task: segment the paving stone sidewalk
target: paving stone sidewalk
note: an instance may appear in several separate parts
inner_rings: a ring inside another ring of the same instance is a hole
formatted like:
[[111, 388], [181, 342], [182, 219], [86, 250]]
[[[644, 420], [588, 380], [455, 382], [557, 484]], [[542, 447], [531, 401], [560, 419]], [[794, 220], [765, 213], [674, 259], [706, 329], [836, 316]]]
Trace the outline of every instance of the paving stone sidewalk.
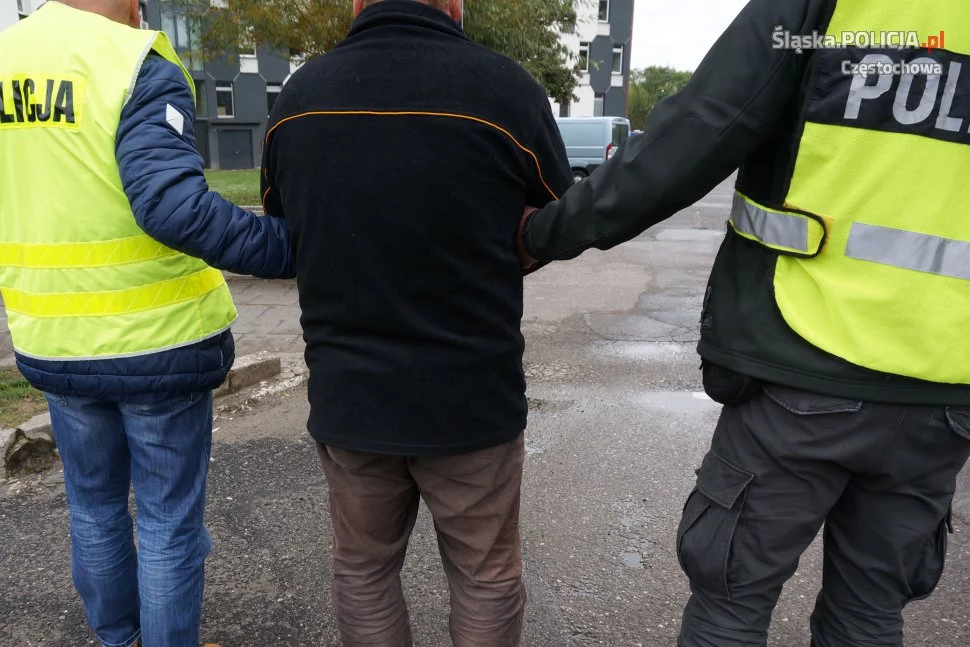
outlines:
[[[270, 281], [230, 274], [226, 276], [240, 316], [233, 326], [237, 356], [245, 355], [263, 351], [278, 353], [303, 353], [304, 345], [299, 320], [300, 313], [295, 280]], [[12, 365], [14, 361], [5, 311], [0, 308], [0, 366]]]
[[296, 280], [264, 280], [234, 275], [226, 275], [239, 315], [232, 328], [235, 340], [237, 356], [263, 351], [278, 353], [300, 353], [304, 352]]

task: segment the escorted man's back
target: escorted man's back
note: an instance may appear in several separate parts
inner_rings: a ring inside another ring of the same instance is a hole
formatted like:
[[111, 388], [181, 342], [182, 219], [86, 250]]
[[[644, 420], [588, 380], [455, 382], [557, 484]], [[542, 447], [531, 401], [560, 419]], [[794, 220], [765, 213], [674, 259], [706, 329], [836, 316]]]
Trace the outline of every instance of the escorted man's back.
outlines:
[[333, 536], [333, 599], [343, 647], [411, 647], [413, 640], [399, 575], [422, 498], [432, 515], [451, 596], [450, 634], [456, 647], [491, 644], [516, 647], [520, 640], [525, 600], [518, 526], [527, 409], [522, 361], [522, 274], [516, 251], [516, 234], [526, 205], [545, 205], [573, 184], [564, 148], [544, 92], [518, 64], [467, 39], [460, 28], [461, 0], [354, 0], [356, 20], [347, 39], [322, 58], [309, 62], [289, 81], [275, 105], [264, 149], [264, 201], [268, 211], [283, 213], [292, 229], [309, 370], [310, 423], [327, 481]]
[[370, 7], [355, 24], [348, 38], [330, 53], [305, 65], [287, 84], [275, 107], [265, 146], [264, 200], [269, 211], [285, 214], [296, 244], [303, 323], [310, 369], [311, 433], [322, 443], [360, 451], [404, 455], [455, 454], [511, 441], [524, 430], [527, 411], [522, 363], [522, 280], [513, 242], [524, 205], [544, 205], [572, 184], [563, 146], [543, 90], [520, 66], [503, 56], [471, 42], [445, 13], [413, 1], [389, 0]]

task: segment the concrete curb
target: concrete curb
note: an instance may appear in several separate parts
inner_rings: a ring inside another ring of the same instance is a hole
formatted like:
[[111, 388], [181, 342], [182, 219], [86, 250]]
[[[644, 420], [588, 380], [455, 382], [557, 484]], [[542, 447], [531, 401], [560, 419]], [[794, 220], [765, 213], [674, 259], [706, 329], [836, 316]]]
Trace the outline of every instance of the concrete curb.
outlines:
[[258, 353], [237, 358], [224, 383], [213, 394], [217, 398], [232, 394], [263, 381], [273, 378], [279, 375], [281, 371], [281, 361], [279, 356], [263, 351]]
[[267, 399], [289, 392], [307, 383], [309, 371], [305, 363], [303, 353], [280, 353], [281, 372], [271, 380], [264, 380], [239, 392], [219, 399], [215, 408], [215, 419], [218, 431], [220, 420], [231, 421], [238, 413], [251, 410], [257, 405]]
[[[56, 456], [56, 445], [52, 430], [50, 413], [43, 413], [12, 429], [0, 428], [0, 481], [48, 468], [54, 463]], [[217, 398], [230, 395], [258, 384], [279, 377], [282, 369], [281, 356], [264, 351], [258, 353], [237, 358], [225, 381], [213, 394]]]

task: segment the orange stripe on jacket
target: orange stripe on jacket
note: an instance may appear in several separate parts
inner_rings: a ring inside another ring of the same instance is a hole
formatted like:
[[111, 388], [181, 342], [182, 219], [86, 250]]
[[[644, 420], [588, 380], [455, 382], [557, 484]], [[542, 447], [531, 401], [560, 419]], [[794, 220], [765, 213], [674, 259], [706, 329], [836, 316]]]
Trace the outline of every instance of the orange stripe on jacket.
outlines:
[[[541, 182], [545, 188], [554, 199], [558, 200], [559, 196], [551, 189], [545, 180], [541, 168], [540, 161], [534, 152], [520, 143], [509, 131], [489, 121], [473, 116], [451, 113], [408, 111], [311, 111], [287, 117], [276, 124], [267, 132], [264, 141], [264, 147], [268, 142], [273, 132], [283, 124], [296, 119], [311, 116], [348, 116], [352, 115], [365, 116], [426, 116], [456, 118], [483, 124], [499, 131], [506, 135], [517, 147], [531, 156], [534, 161]], [[265, 199], [269, 192], [269, 188], [263, 197], [265, 210]]]

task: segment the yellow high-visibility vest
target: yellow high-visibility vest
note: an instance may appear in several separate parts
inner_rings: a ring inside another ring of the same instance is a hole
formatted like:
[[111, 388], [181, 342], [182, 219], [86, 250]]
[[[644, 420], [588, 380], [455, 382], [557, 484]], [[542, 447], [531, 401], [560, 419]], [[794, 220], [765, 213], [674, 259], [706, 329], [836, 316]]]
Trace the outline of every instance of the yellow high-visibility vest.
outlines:
[[21, 354], [46, 360], [94, 359], [140, 355], [191, 344], [227, 330], [237, 314], [222, 274], [199, 260], [169, 249], [146, 235], [136, 223], [122, 185], [115, 155], [115, 138], [123, 108], [130, 97], [145, 57], [153, 51], [181, 67], [194, 94], [194, 83], [163, 33], [134, 29], [57, 2], [49, 2], [30, 17], [0, 33], [0, 287], [14, 347]]
[[970, 384], [970, 344], [967, 339], [970, 302], [970, 120], [970, 4], [964, 0], [921, 0], [917, 2], [883, 2], [871, 0], [838, 0], [827, 34], [843, 43], [850, 40], [867, 45], [820, 49], [803, 121], [804, 127], [788, 194], [781, 209], [770, 209], [738, 193], [730, 221], [735, 232], [779, 252], [774, 278], [775, 300], [786, 322], [802, 338], [826, 352], [871, 370], [941, 383]]

